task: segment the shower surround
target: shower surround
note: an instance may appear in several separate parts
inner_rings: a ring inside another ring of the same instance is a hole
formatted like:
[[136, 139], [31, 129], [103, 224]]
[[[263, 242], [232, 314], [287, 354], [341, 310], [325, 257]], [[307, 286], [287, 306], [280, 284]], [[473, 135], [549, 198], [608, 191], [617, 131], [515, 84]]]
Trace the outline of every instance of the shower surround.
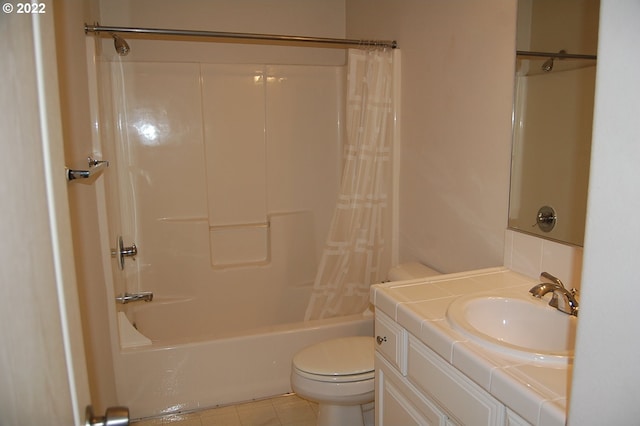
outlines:
[[[189, 330], [201, 328], [212, 334], [240, 331], [269, 323], [294, 322], [302, 318], [316, 270], [318, 257], [329, 226], [340, 175], [343, 104], [343, 67], [323, 66], [110, 62], [113, 114], [119, 128], [116, 133], [115, 168], [117, 172], [122, 233], [125, 242], [136, 242], [139, 254], [135, 262], [126, 261], [124, 286], [116, 292], [153, 291], [157, 302], [180, 301], [182, 314], [191, 317]], [[203, 311], [215, 312], [215, 320], [201, 316]]]
[[96, 95], [100, 100], [100, 144], [103, 157], [112, 159], [104, 180], [103, 248], [114, 247], [117, 236], [122, 235], [126, 245], [137, 244], [136, 260], [126, 259], [123, 271], [112, 261], [109, 294], [153, 292], [153, 301], [117, 305], [121, 327], [114, 308], [110, 314], [118, 402], [130, 406], [133, 419], [265, 397], [290, 391], [289, 376], [291, 357], [303, 347], [332, 337], [373, 334], [372, 319], [367, 313], [320, 321], [302, 322], [333, 211], [341, 175], [343, 143], [345, 66], [328, 65], [215, 64], [198, 62], [122, 61], [115, 57], [96, 60]]

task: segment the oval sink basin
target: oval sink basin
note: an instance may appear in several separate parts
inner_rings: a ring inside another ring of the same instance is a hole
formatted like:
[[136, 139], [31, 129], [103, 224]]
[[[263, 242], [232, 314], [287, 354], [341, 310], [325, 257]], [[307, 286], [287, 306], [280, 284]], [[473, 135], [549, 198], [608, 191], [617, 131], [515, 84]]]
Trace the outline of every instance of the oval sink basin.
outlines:
[[448, 308], [447, 317], [452, 326], [475, 342], [490, 349], [519, 359], [547, 363], [566, 363], [572, 360], [577, 319], [548, 306], [546, 301], [536, 299], [527, 295], [522, 297], [512, 296], [475, 295], [458, 298]]

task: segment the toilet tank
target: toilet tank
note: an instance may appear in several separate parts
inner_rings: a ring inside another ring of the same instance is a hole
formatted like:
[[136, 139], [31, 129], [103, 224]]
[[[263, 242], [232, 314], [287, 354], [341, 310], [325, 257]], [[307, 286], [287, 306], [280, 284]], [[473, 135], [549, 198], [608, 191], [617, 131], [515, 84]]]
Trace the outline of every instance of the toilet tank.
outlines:
[[388, 274], [389, 281], [397, 281], [415, 279], [423, 278], [438, 275], [442, 274], [441, 273], [419, 262], [408, 262], [399, 264], [391, 269]]

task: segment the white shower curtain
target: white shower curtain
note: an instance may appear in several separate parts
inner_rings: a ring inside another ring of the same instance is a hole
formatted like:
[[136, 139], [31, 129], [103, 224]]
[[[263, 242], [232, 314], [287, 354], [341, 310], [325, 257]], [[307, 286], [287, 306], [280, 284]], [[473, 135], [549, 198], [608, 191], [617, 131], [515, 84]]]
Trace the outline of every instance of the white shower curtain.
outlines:
[[385, 224], [391, 224], [387, 217], [390, 213], [390, 183], [393, 119], [392, 99], [393, 79], [393, 52], [389, 50], [354, 50], [349, 50], [347, 82], [346, 117], [347, 131], [341, 187], [334, 212], [331, 225], [305, 316], [305, 320], [335, 317], [362, 312], [369, 304], [369, 285], [380, 281], [381, 264], [388, 265], [382, 258], [391, 254], [385, 251]]

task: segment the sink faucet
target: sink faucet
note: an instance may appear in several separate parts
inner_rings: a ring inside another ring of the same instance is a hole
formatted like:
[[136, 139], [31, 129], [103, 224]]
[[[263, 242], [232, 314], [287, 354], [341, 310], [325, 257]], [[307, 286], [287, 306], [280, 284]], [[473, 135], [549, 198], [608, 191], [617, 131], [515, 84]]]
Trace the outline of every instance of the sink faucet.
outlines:
[[553, 292], [549, 305], [559, 310], [564, 313], [575, 316], [578, 316], [579, 304], [575, 297], [577, 292], [575, 289], [569, 290], [566, 289], [561, 280], [547, 272], [543, 272], [540, 276], [541, 280], [547, 280], [548, 282], [542, 282], [532, 287], [529, 291], [535, 298], [541, 298], [548, 293]]
[[126, 304], [131, 302], [140, 301], [150, 302], [153, 298], [153, 293], [151, 292], [130, 293], [124, 292], [126, 293], [120, 295], [116, 297], [116, 301], [122, 304]]

